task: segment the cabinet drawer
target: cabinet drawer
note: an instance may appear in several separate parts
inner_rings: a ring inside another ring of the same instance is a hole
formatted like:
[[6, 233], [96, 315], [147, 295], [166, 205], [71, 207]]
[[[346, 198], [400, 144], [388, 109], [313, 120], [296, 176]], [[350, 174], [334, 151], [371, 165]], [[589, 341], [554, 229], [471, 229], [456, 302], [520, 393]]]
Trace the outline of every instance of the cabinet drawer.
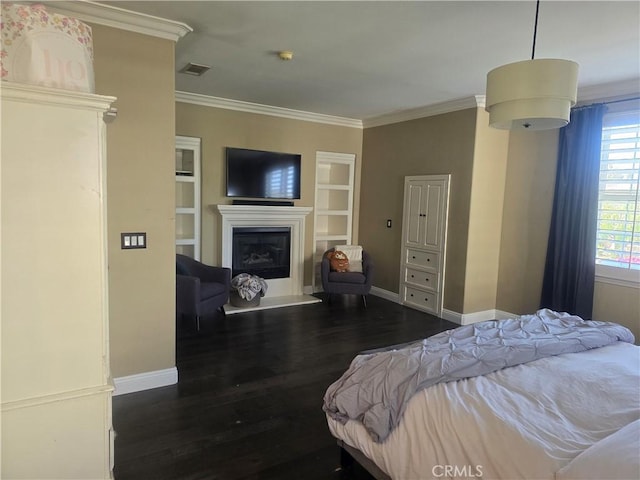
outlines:
[[433, 290], [437, 290], [437, 286], [438, 274], [431, 272], [427, 272], [409, 268], [405, 268], [405, 282], [406, 282]]
[[435, 270], [437, 270], [439, 266], [439, 254], [435, 252], [424, 251], [407, 248], [406, 251], [406, 258], [405, 260], [407, 265], [413, 265], [432, 268]]
[[423, 310], [433, 311], [437, 312], [437, 294], [433, 292], [429, 292], [409, 287], [405, 287], [404, 292], [404, 301], [407, 303], [413, 304]]

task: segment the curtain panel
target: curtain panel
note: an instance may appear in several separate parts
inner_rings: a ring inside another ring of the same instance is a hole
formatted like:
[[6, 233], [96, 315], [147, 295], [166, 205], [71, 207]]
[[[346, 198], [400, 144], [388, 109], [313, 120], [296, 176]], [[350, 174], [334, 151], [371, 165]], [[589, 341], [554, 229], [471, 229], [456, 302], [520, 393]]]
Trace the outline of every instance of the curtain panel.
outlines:
[[541, 299], [541, 306], [558, 311], [565, 311], [589, 319], [592, 315], [594, 288], [599, 175], [603, 118], [606, 108], [602, 103], [588, 106], [572, 109], [570, 123], [560, 131], [556, 183]]

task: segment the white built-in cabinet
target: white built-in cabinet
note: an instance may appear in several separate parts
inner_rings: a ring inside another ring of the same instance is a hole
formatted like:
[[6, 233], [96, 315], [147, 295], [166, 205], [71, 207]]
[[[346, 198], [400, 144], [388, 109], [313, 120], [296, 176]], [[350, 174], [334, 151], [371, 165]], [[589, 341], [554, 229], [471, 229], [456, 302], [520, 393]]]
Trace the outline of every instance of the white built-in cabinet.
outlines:
[[426, 176], [405, 176], [400, 287], [400, 302], [407, 306], [431, 313], [439, 316], [442, 311], [444, 276], [446, 256], [446, 238], [450, 175], [430, 175]]
[[314, 223], [314, 264], [313, 287], [314, 292], [320, 291], [322, 287], [320, 265], [323, 253], [327, 250], [337, 245], [351, 244], [352, 238], [353, 204], [355, 169], [355, 154], [324, 152], [318, 151], [316, 155], [315, 208]]
[[113, 389], [109, 371], [106, 203], [106, 131], [103, 116], [116, 98], [2, 82], [1, 209], [1, 353], [2, 457], [1, 478], [111, 479], [112, 462], [111, 401]]
[[175, 142], [176, 200], [176, 252], [200, 260], [201, 249], [200, 245], [201, 225], [201, 139], [192, 137], [176, 136]]

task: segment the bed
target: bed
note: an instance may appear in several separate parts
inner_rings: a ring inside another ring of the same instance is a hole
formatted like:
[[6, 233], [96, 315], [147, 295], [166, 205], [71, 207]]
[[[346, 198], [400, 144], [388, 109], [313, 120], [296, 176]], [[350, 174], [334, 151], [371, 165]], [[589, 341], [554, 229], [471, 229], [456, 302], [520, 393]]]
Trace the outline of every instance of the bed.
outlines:
[[[330, 386], [325, 395], [324, 404], [329, 429], [340, 445], [379, 479], [410, 480], [433, 478], [568, 479], [640, 479], [640, 348], [633, 345], [634, 337], [626, 328], [612, 323], [587, 321], [564, 313], [543, 310], [514, 320], [486, 322], [453, 330], [401, 348], [392, 348], [357, 356], [345, 374]], [[413, 373], [397, 377], [396, 372], [404, 368]]]

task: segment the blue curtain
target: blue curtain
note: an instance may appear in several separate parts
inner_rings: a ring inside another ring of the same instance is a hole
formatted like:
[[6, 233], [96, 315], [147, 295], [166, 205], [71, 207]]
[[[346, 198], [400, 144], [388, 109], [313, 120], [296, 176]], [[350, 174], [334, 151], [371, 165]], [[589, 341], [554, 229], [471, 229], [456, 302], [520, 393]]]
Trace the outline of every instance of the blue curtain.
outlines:
[[606, 108], [602, 103], [572, 110], [569, 124], [560, 131], [558, 159], [554, 200], [541, 299], [541, 306], [558, 311], [565, 311], [590, 320], [592, 313], [594, 286], [599, 175], [603, 116]]

